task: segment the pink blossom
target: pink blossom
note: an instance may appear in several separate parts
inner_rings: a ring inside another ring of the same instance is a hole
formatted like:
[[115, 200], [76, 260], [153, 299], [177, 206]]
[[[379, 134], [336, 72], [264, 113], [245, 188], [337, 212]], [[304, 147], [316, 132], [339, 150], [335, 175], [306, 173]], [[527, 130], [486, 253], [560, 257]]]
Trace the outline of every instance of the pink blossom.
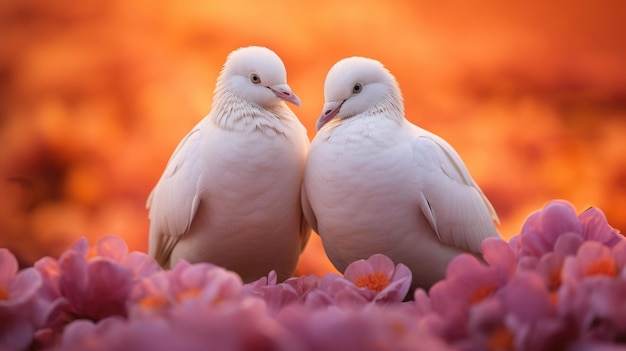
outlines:
[[166, 318], [157, 316], [153, 318], [128, 319], [110, 318], [94, 323], [90, 321], [80, 320], [72, 322], [67, 328], [61, 343], [54, 351], [114, 351], [137, 350], [166, 351], [175, 350], [198, 351], [206, 350], [227, 351], [268, 350], [285, 351], [302, 349], [298, 343], [275, 321], [268, 317], [261, 300], [253, 298], [236, 301], [227, 301], [218, 305], [209, 305], [201, 303], [201, 299], [191, 299], [187, 303], [175, 306], [173, 313]]
[[57, 335], [61, 333], [65, 325], [76, 319], [87, 319], [96, 321], [113, 316], [127, 317], [127, 302], [133, 285], [138, 279], [160, 270], [154, 260], [145, 254], [136, 252], [130, 254], [124, 241], [118, 237], [108, 236], [99, 240], [94, 247], [90, 248], [85, 237], [79, 240], [57, 260], [47, 257], [35, 262], [35, 268], [43, 278], [44, 284], [39, 293], [48, 304], [46, 321], [43, 328], [36, 333], [37, 341], [44, 346], [54, 342]]
[[403, 301], [411, 284], [411, 271], [380, 254], [352, 263], [343, 275], [293, 277], [279, 284], [274, 271], [254, 282], [245, 285], [237, 274], [211, 264], [180, 261], [172, 270], [162, 270], [145, 253], [129, 252], [125, 243], [117, 237], [104, 237], [91, 248], [85, 239], [79, 240], [57, 260], [46, 256], [33, 267], [19, 271], [15, 257], [5, 249], [0, 252], [0, 349], [15, 350], [19, 349], [69, 351], [146, 349], [151, 350], [318, 350], [493, 350], [610, 349], [622, 343], [626, 334], [626, 242], [619, 232], [609, 226], [601, 211], [591, 208], [577, 216], [572, 205], [564, 201], [554, 201], [529, 217], [519, 234], [509, 242], [491, 237], [481, 244], [484, 262], [469, 254], [458, 255], [447, 267], [446, 277], [427, 292], [418, 288], [413, 295], [414, 301]]
[[608, 223], [606, 217], [602, 211], [595, 207], [591, 207], [579, 214], [579, 218], [583, 226], [584, 239], [600, 242], [609, 247], [613, 247], [624, 239], [623, 235], [617, 230], [611, 227]]
[[117, 236], [110, 235], [102, 238], [97, 241], [93, 248], [88, 248], [86, 239], [82, 239], [74, 245], [74, 250], [85, 254], [87, 258], [93, 258], [98, 257], [110, 259], [132, 270], [135, 279], [139, 279], [150, 275], [160, 269], [156, 261], [151, 257], [145, 253], [136, 251], [128, 252], [128, 248], [125, 242]]
[[208, 347], [213, 350], [298, 350], [300, 346], [271, 316], [263, 299], [245, 291], [240, 277], [234, 273], [207, 263], [190, 264], [184, 261], [180, 261], [171, 271], [158, 272], [138, 282], [131, 298], [131, 312], [128, 319], [109, 318], [95, 324], [82, 321], [74, 321], [67, 327], [60, 350], [123, 350], [132, 349], [155, 350], [203, 350]]
[[560, 236], [556, 241], [553, 252], [549, 252], [540, 257], [532, 257], [532, 264], [529, 256], [521, 257], [519, 263], [520, 269], [527, 271], [535, 271], [541, 276], [550, 292], [552, 298], [555, 304], [557, 299], [557, 292], [562, 283], [563, 277], [563, 267], [565, 259], [570, 256], [575, 255], [583, 241], [582, 237], [572, 233], [567, 233]]
[[449, 263], [445, 279], [432, 286], [429, 292], [430, 298], [427, 297], [426, 292], [421, 289], [416, 290], [414, 297], [418, 312], [423, 316], [429, 330], [444, 339], [451, 341], [460, 341], [468, 338], [468, 330], [467, 326], [471, 315], [475, 313], [481, 304], [489, 301], [506, 284], [516, 271], [516, 263], [513, 251], [507, 243], [500, 239], [484, 240], [481, 247], [488, 265], [483, 264], [473, 255], [463, 254], [456, 257]]
[[451, 350], [452, 348], [439, 338], [418, 327], [419, 320], [412, 315], [413, 310], [407, 310], [405, 305], [401, 304], [368, 304], [359, 309], [331, 306], [327, 308], [313, 310], [306, 309], [299, 306], [290, 306], [284, 310], [277, 316], [277, 320], [289, 330], [300, 342], [304, 351], [324, 350], [329, 351], [357, 350], [364, 351], [387, 350]]
[[358, 260], [350, 264], [346, 269], [343, 276], [358, 287], [368, 291], [369, 299], [379, 303], [401, 302], [406, 296], [410, 287], [412, 275], [408, 267], [403, 264], [394, 265], [393, 261], [389, 258], [381, 254], [374, 254], [366, 260]]
[[553, 350], [562, 345], [568, 340], [576, 336], [576, 329], [571, 326], [567, 320], [558, 318], [555, 306], [549, 290], [541, 276], [534, 272], [522, 272], [513, 277], [510, 281], [500, 292], [498, 296], [502, 301], [506, 312], [505, 323], [506, 327], [515, 334], [514, 343], [516, 349], [541, 350]]
[[[429, 292], [430, 298], [430, 310], [441, 317], [434, 319], [429, 323], [435, 323], [432, 330], [441, 337], [450, 341], [468, 338], [466, 325], [472, 308], [487, 299], [506, 283], [495, 269], [485, 265], [472, 255], [463, 254], [454, 258], [449, 264], [446, 274], [446, 278], [432, 286]], [[423, 300], [419, 288], [415, 294], [417, 300]], [[421, 310], [425, 304], [420, 301]]]
[[211, 305], [218, 304], [226, 300], [241, 298], [243, 283], [238, 275], [222, 268], [208, 263], [191, 264], [181, 259], [172, 270], [157, 272], [135, 284], [129, 302], [132, 314], [137, 317], [144, 316], [153, 317], [157, 315], [169, 315], [174, 307], [196, 299]]
[[563, 346], [573, 332], [568, 327], [566, 321], [559, 319], [549, 297], [549, 293], [541, 278], [533, 272], [520, 272], [513, 277], [495, 294], [481, 303], [472, 307], [466, 326], [468, 332], [466, 336], [451, 340], [452, 344], [466, 350], [552, 350]]
[[623, 302], [626, 291], [626, 281], [622, 276], [624, 265], [625, 244], [623, 241], [611, 248], [599, 242], [593, 241], [587, 241], [581, 245], [576, 255], [568, 257], [564, 262], [562, 274], [563, 280], [563, 286], [559, 292], [559, 312], [561, 316], [572, 319], [576, 322], [581, 334], [581, 339], [590, 339], [608, 341], [616, 341], [626, 334], [626, 307]]
[[502, 239], [484, 240], [482, 247], [488, 265], [483, 264], [474, 256], [465, 253], [454, 258], [448, 266], [445, 279], [435, 284], [430, 290], [430, 294], [432, 301], [433, 310], [443, 314], [462, 312], [492, 295], [507, 283], [508, 279], [515, 273], [515, 262], [513, 253], [509, 246]]
[[546, 253], [554, 251], [556, 242], [560, 236], [569, 233], [576, 234], [586, 240], [600, 242], [611, 247], [622, 241], [624, 237], [616, 230], [609, 226], [604, 215], [599, 209], [589, 208], [577, 217], [575, 209], [571, 203], [561, 200], [556, 200], [548, 203], [543, 209], [532, 214], [528, 217], [519, 234], [509, 240], [519, 257], [539, 257]]
[[623, 300], [626, 293], [626, 281], [619, 279], [612, 279], [606, 276], [598, 276], [581, 281], [577, 285], [569, 284], [564, 285], [559, 293], [559, 300], [558, 313], [562, 320], [572, 320], [579, 331], [579, 340], [589, 341], [622, 342], [626, 331], [626, 307]]
[[38, 272], [31, 268], [18, 271], [17, 258], [8, 250], [0, 247], [0, 326], [0, 349], [16, 350], [24, 349], [30, 344], [36, 329], [42, 324], [45, 311], [39, 308], [38, 290], [42, 284], [42, 279]]
[[576, 214], [574, 207], [568, 202], [561, 200], [557, 200], [548, 203], [543, 209], [535, 212], [528, 217], [522, 227], [520, 234], [510, 240], [518, 256], [531, 256], [538, 257], [554, 249], [554, 245], [559, 236], [566, 233], [574, 233], [582, 236], [583, 226]]
[[294, 290], [298, 296], [300, 302], [304, 301], [308, 293], [317, 289], [320, 279], [320, 278], [315, 275], [306, 275], [308, 276], [293, 277], [288, 279], [284, 281], [284, 284], [291, 286]]
[[[623, 260], [617, 261], [614, 255], [614, 251], [608, 247], [598, 242], [592, 241], [587, 241], [581, 245], [576, 255], [567, 257], [564, 262], [562, 277], [564, 283], [571, 284], [575, 284], [584, 279], [590, 279], [594, 277], [603, 277], [614, 278], [618, 276], [623, 267], [618, 262], [622, 264], [625, 262]], [[624, 246], [620, 245], [619, 249]]]
[[243, 288], [245, 292], [251, 295], [260, 297], [264, 300], [270, 310], [270, 314], [274, 315], [283, 308], [288, 305], [297, 302], [299, 298], [298, 294], [292, 285], [283, 283], [277, 284], [277, 276], [276, 272], [272, 270], [269, 275], [251, 283], [245, 284]]
[[326, 308], [334, 305], [346, 308], [349, 307], [356, 308], [360, 308], [370, 302], [375, 295], [373, 292], [365, 288], [360, 288], [349, 281], [342, 276], [333, 273], [329, 273], [320, 280], [317, 289], [307, 294], [303, 304], [313, 310]]

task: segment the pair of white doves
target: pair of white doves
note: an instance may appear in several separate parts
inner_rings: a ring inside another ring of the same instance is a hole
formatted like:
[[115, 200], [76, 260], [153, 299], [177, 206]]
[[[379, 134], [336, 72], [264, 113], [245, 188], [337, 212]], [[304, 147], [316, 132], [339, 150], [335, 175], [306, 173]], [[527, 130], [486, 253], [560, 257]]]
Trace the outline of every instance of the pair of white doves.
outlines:
[[427, 288], [444, 277], [448, 262], [462, 251], [480, 255], [480, 244], [484, 238], [499, 236], [494, 224], [498, 219], [493, 207], [472, 178], [458, 154], [445, 140], [412, 124], [405, 118], [402, 96], [394, 76], [378, 61], [361, 57], [341, 59], [329, 70], [324, 87], [325, 104], [316, 126], [317, 134], [310, 144], [305, 128], [284, 102], [300, 105], [300, 101], [287, 84], [284, 64], [277, 54], [266, 47], [243, 47], [230, 53], [217, 80], [211, 111], [180, 142], [148, 200], [150, 224], [149, 253], [164, 267], [173, 267], [180, 258], [192, 262], [209, 262], [239, 273], [244, 282], [251, 282], [275, 270], [280, 281], [292, 277], [300, 254], [308, 240], [311, 228], [319, 234], [330, 260], [341, 273], [351, 262], [380, 253], [408, 266], [413, 274], [413, 287]]

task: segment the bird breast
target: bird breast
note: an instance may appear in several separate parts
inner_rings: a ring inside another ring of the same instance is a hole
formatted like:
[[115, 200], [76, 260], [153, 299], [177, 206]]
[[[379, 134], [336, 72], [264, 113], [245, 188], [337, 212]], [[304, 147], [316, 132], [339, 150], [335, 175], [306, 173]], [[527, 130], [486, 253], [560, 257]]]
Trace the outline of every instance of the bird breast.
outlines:
[[[238, 212], [249, 221], [263, 221], [263, 216], [257, 217], [258, 208], [285, 207], [276, 212], [288, 217], [293, 213], [294, 202], [297, 202], [306, 149], [305, 145], [294, 138], [290, 138], [280, 135], [269, 137], [262, 133], [241, 133], [217, 129], [213, 138], [206, 138], [207, 142], [203, 147], [202, 163], [212, 166], [203, 170], [200, 181], [203, 186], [201, 190], [201, 198], [207, 198], [210, 204], [220, 204], [220, 206], [212, 206], [212, 211], [225, 211], [224, 217], [232, 217], [232, 211]], [[221, 213], [213, 213], [215, 221], [220, 217]]]
[[[316, 138], [313, 142], [307, 159], [305, 185], [308, 191], [315, 188], [315, 194], [309, 195], [309, 200], [318, 222], [318, 229], [323, 233], [327, 227], [339, 233], [333, 233], [334, 237], [343, 235], [350, 236], [355, 232], [378, 232], [392, 228], [399, 232], [405, 232], [416, 225], [406, 217], [415, 218], [418, 210], [415, 203], [417, 186], [414, 167], [407, 167], [406, 161], [412, 158], [411, 143], [398, 137], [396, 122], [386, 123], [358, 123], [337, 126], [329, 137]], [[398, 193], [398, 184], [405, 184], [403, 192]], [[407, 228], [399, 228], [396, 223], [404, 223]]]

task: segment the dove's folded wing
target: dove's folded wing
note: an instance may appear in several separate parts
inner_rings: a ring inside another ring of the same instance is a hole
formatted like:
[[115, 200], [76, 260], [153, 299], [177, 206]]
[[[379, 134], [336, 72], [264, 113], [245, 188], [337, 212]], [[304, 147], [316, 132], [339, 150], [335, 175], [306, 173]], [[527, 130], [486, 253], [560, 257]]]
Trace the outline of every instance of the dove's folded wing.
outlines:
[[199, 150], [202, 137], [202, 130], [197, 125], [179, 144], [171, 157], [161, 178], [148, 198], [147, 205], [149, 209], [150, 227], [150, 241], [149, 254], [154, 257], [161, 266], [165, 266], [175, 245], [180, 238], [188, 232], [200, 204], [200, 200], [197, 183], [200, 178], [200, 154]]
[[422, 130], [422, 135], [418, 136], [413, 146], [414, 156], [419, 174], [419, 180], [421, 191], [419, 202], [421, 210], [442, 242], [472, 252], [480, 252], [480, 243], [486, 238], [499, 235], [494, 225], [494, 221], [498, 222], [498, 218], [492, 205], [471, 177], [460, 157], [444, 139]]

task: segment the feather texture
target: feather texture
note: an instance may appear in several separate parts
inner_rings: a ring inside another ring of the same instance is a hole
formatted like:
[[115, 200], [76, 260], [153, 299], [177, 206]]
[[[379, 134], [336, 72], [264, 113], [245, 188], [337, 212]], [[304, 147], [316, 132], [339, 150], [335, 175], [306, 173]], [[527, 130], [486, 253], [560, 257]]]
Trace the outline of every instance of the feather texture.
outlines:
[[300, 253], [308, 240], [310, 229], [304, 218], [301, 207], [300, 192], [304, 163], [309, 143], [305, 128], [284, 102], [289, 101], [299, 105], [299, 101], [287, 85], [285, 70], [280, 58], [267, 48], [249, 47], [237, 50], [230, 54], [218, 79], [211, 112], [192, 129], [177, 147], [168, 163], [162, 176], [148, 198], [150, 225], [149, 252], [163, 267], [172, 267], [180, 258], [192, 262], [210, 262], [238, 272], [244, 281], [253, 281], [276, 269], [279, 278], [284, 280], [293, 274]]
[[383, 253], [398, 263], [405, 263], [413, 271], [413, 287], [428, 288], [444, 276], [448, 262], [459, 253], [468, 252], [480, 256], [480, 244], [484, 238], [499, 236], [494, 223], [498, 219], [493, 207], [473, 179], [456, 151], [443, 139], [410, 123], [405, 117], [401, 94], [395, 79], [378, 61], [354, 56], [340, 61], [329, 71], [325, 85], [325, 104], [318, 123], [319, 130], [312, 142], [307, 159], [302, 192], [303, 209], [308, 221], [320, 235], [328, 256], [337, 269], [342, 271], [353, 261], [367, 258], [375, 253]]

